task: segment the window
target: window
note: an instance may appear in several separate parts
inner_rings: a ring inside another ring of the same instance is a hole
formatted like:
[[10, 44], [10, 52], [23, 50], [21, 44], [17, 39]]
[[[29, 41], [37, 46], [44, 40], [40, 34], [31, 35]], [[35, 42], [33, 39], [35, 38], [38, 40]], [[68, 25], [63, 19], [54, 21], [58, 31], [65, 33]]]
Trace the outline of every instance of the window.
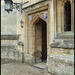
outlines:
[[64, 23], [65, 21], [64, 26], [64, 31], [71, 31], [71, 5], [69, 1], [67, 1], [64, 6], [65, 12], [64, 11], [65, 15], [63, 16], [65, 16]]

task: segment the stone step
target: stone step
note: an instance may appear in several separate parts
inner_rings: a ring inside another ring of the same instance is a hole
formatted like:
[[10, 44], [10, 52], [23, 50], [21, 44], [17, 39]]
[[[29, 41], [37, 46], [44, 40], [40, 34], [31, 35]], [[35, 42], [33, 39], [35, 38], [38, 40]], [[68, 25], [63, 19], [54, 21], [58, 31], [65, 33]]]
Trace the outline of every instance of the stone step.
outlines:
[[31, 65], [37, 68], [42, 69], [42, 70], [47, 69], [47, 67], [46, 63], [42, 62], [34, 64]]

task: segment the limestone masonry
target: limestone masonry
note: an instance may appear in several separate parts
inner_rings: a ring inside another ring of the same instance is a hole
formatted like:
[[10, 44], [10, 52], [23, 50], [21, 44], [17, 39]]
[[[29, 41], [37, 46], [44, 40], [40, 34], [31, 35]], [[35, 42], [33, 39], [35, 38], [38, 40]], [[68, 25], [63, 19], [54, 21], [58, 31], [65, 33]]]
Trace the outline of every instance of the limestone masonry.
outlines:
[[[31, 64], [39, 63], [41, 62], [45, 62], [47, 66], [48, 70], [48, 72], [52, 73], [54, 75], [74, 75], [74, 0], [29, 0], [29, 3], [23, 6], [22, 13], [22, 15], [19, 11], [15, 11], [9, 14], [9, 18], [7, 17], [9, 20], [11, 14], [11, 20], [6, 22], [6, 14], [2, 13], [2, 23], [1, 25], [3, 30], [0, 32], [2, 32], [1, 41], [1, 47], [2, 45], [1, 52], [2, 59], [10, 59], [20, 61], [27, 62]], [[20, 0], [16, 2], [24, 2], [28, 0], [26, 0]], [[11, 29], [9, 30], [7, 28], [7, 27]], [[4, 18], [3, 15], [4, 15], [5, 15]], [[23, 23], [20, 22], [23, 21]], [[11, 28], [9, 26], [11, 25]], [[11, 32], [10, 33], [10, 34], [7, 33]], [[10, 24], [8, 24], [9, 22]], [[2, 9], [3, 11], [3, 8]], [[4, 33], [6, 34], [3, 34]]]

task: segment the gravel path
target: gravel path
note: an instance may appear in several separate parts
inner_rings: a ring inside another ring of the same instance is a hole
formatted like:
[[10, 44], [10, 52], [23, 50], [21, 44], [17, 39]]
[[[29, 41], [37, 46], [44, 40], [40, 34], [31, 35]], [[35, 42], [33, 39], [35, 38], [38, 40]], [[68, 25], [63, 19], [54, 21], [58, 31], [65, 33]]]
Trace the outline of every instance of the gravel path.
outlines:
[[39, 69], [32, 66], [26, 63], [23, 63], [18, 62], [14, 63], [11, 63], [1, 64], [1, 75], [51, 75], [46, 73], [45, 74], [44, 70]]

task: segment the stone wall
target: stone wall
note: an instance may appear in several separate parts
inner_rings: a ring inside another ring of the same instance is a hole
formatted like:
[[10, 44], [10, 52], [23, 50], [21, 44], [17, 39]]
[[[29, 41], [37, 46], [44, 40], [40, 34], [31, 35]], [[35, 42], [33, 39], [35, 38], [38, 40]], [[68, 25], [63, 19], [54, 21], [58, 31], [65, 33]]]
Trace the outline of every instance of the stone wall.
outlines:
[[16, 34], [17, 32], [16, 28], [17, 26], [17, 11], [15, 9], [11, 12], [8, 14], [9, 13], [5, 11], [4, 7], [5, 3], [4, 0], [1, 0], [1, 34]]
[[20, 35], [1, 35], [1, 59], [11, 60], [22, 61], [22, 46], [20, 49], [18, 43]]
[[51, 48], [52, 52], [50, 56], [48, 58], [47, 62], [48, 70], [49, 72], [54, 74], [55, 75], [74, 75], [74, 52], [73, 51], [75, 50], [71, 49], [67, 49], [57, 48], [52, 48], [52, 50]]
[[[28, 7], [28, 8], [23, 9], [23, 11], [22, 15], [18, 12], [19, 15], [18, 18], [17, 32], [18, 33], [22, 34], [21, 35], [20, 39], [24, 44], [24, 50], [27, 55], [25, 58], [26, 60], [31, 61], [32, 60], [33, 62], [33, 58], [35, 62], [34, 55], [33, 57], [35, 50], [35, 25], [32, 23], [36, 23], [34, 22], [38, 23], [35, 21], [38, 21], [36, 20], [40, 18], [46, 21], [47, 22], [48, 20], [48, 18], [45, 20], [43, 16], [44, 13], [48, 12], [48, 4], [52, 2], [53, 1], [45, 1], [44, 3], [43, 1], [41, 5], [41, 2]], [[24, 23], [23, 22], [23, 27], [22, 29], [21, 25], [19, 21], [22, 19]], [[32, 16], [33, 16], [33, 20], [34, 21], [30, 22], [29, 17]], [[50, 39], [48, 38], [49, 34], [49, 31], [48, 29], [48, 34], [47, 38]], [[51, 28], [48, 26], [50, 25], [49, 23], [47, 28]], [[51, 9], [50, 7], [51, 11], [53, 11], [52, 8]], [[48, 39], [48, 44], [49, 44], [49, 40]], [[53, 21], [52, 19], [51, 23]], [[53, 40], [53, 35], [52, 38]], [[49, 49], [49, 45], [48, 46]], [[33, 14], [34, 13], [36, 14]], [[20, 17], [22, 18], [19, 18]]]
[[23, 2], [28, 1], [30, 1], [28, 3], [23, 6], [23, 8], [27, 7], [34, 4], [45, 0], [23, 0]]
[[[38, 20], [37, 16], [38, 17], [40, 18], [41, 17], [37, 14], [43, 13], [44, 9], [46, 11], [48, 11], [48, 19], [46, 20], [47, 22], [47, 34], [48, 32], [47, 37], [47, 46], [48, 44], [47, 49], [47, 61], [48, 71], [54, 74], [55, 75], [75, 75], [73, 74], [74, 72], [74, 42], [73, 44], [74, 40], [73, 36], [74, 36], [72, 32], [73, 30], [72, 31], [67, 33], [63, 33], [64, 31], [64, 23], [63, 19], [64, 19], [63, 17], [64, 13], [62, 5], [64, 6], [63, 3], [64, 5], [63, 1], [65, 0], [59, 1], [61, 0], [46, 0], [48, 1], [40, 0], [29, 0], [29, 4], [24, 5], [23, 9], [23, 13], [21, 15], [19, 11], [18, 13], [17, 20], [17, 33], [20, 34], [21, 34], [20, 40], [24, 43], [24, 57], [25, 61], [27, 61], [29, 63], [35, 63], [35, 59], [33, 55], [33, 54], [35, 50], [35, 42], [34, 44], [35, 36], [34, 38], [35, 32], [32, 30], [36, 30], [35, 29], [34, 23], [33, 25], [29, 20], [29, 16], [33, 15], [31, 16], [33, 16], [34, 20], [33, 22]], [[23, 27], [21, 27], [21, 22], [20, 24], [21, 19], [24, 23], [23, 22]], [[43, 1], [44, 2], [39, 2], [39, 1]], [[46, 9], [47, 4], [48, 6]], [[72, 3], [73, 0], [71, 0]], [[22, 0], [25, 1], [27, 0]], [[59, 33], [61, 34], [58, 34]]]
[[[1, 0], [1, 59], [10, 59], [14, 60], [12, 59], [22, 61], [22, 47], [19, 47], [17, 43], [18, 43], [19, 39], [19, 35], [17, 35], [17, 18], [18, 14], [17, 16], [17, 10], [15, 9], [12, 10], [14, 11], [9, 12], [9, 15], [7, 11], [5, 11], [4, 7], [5, 3], [4, 0]], [[18, 0], [14, 0], [12, 1], [16, 3], [17, 1]]]
[[58, 34], [56, 38], [55, 38], [53, 42], [50, 46], [50, 54], [47, 59], [47, 61], [48, 71], [54, 74], [55, 75], [74, 75], [74, 33], [67, 33], [69, 32], [66, 33]]

